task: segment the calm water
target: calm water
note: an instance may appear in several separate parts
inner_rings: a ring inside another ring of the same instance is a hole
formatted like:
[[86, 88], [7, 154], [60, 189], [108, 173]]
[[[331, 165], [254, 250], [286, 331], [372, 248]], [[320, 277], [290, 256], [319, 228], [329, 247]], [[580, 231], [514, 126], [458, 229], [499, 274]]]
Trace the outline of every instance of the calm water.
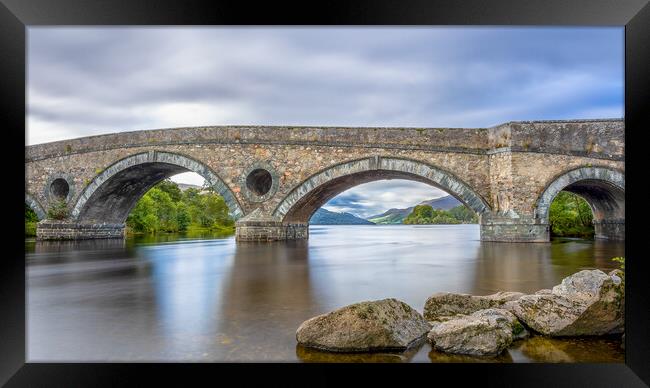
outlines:
[[482, 295], [501, 291], [532, 292], [558, 284], [562, 278], [582, 269], [595, 268], [606, 270], [616, 268], [610, 257], [624, 255], [624, 244], [576, 240], [566, 240], [534, 244], [480, 243], [478, 225], [450, 225], [400, 226], [311, 226], [309, 241], [236, 245], [233, 237], [207, 238], [168, 235], [145, 239], [38, 243], [27, 241], [27, 348], [29, 361], [286, 361], [543, 362], [624, 362], [624, 355], [619, 338], [558, 340], [535, 337], [517, 343], [503, 355], [493, 359], [448, 355], [436, 352], [427, 343], [404, 354], [377, 354], [333, 355], [298, 347], [295, 340], [295, 330], [306, 319], [354, 302], [394, 297], [404, 301], [421, 312], [428, 295], [440, 291], [460, 292]]

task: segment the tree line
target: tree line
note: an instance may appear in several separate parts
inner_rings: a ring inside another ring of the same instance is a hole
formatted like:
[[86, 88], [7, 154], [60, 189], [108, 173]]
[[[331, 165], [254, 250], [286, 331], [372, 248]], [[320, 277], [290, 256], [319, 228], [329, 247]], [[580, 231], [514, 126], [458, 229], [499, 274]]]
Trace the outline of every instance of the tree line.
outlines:
[[[550, 207], [549, 214], [550, 235], [558, 237], [573, 237], [590, 238], [594, 236], [593, 215], [590, 206], [584, 199], [577, 195], [569, 192], [561, 191], [555, 198]], [[446, 211], [438, 209], [434, 209], [429, 205], [419, 205], [404, 219], [403, 224], [451, 224], [478, 223], [478, 216], [465, 206], [461, 205]]]
[[[230, 217], [228, 208], [223, 198], [210, 188], [198, 189], [192, 187], [182, 192], [177, 184], [167, 178], [154, 186], [138, 201], [126, 220], [127, 234], [150, 234], [160, 232], [215, 232], [221, 234], [227, 234], [234, 233], [234, 220]], [[34, 237], [36, 233], [36, 225], [39, 220], [37, 215], [26, 202], [25, 207], [25, 237]], [[56, 212], [48, 212], [48, 218], [59, 219]], [[63, 218], [67, 217], [67, 207], [64, 203], [65, 213]]]
[[227, 233], [234, 232], [234, 221], [229, 215], [229, 210], [224, 199], [210, 188], [202, 190], [190, 188], [182, 192], [177, 184], [168, 179], [157, 184], [144, 195], [137, 203], [127, 218], [127, 233], [184, 232], [190, 230], [202, 229], [208, 231]]
[[478, 216], [464, 205], [457, 206], [448, 210], [434, 209], [429, 205], [417, 205], [409, 215], [403, 220], [403, 224], [461, 224], [478, 223]]

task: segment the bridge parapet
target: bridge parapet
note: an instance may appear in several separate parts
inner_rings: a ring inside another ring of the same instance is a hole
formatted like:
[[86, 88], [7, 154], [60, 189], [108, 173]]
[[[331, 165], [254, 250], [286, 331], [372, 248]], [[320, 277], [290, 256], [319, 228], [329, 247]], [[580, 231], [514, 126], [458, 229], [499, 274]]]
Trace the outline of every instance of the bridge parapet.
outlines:
[[516, 151], [554, 153], [609, 158], [624, 158], [624, 122], [620, 119], [592, 120], [514, 121], [488, 128], [344, 127], [272, 126], [217, 126], [162, 129], [115, 133], [26, 146], [26, 162], [81, 153], [148, 146], [162, 146], [188, 144], [268, 144], [311, 145], [434, 150], [479, 153], [498, 152], [506, 147]]

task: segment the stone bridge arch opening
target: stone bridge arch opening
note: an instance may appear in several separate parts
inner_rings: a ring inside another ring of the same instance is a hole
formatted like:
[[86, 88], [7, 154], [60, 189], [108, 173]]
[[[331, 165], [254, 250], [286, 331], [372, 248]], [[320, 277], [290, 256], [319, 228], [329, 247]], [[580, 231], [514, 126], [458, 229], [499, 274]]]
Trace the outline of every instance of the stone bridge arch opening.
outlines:
[[37, 229], [38, 222], [46, 218], [46, 212], [37, 200], [30, 194], [26, 193], [25, 196], [25, 237], [35, 237]]
[[70, 233], [76, 238], [106, 238], [123, 236], [125, 222], [130, 212], [140, 198], [157, 183], [176, 174], [187, 172], [194, 172], [202, 176], [206, 181], [217, 193], [223, 197], [229, 209], [230, 215], [236, 220], [243, 215], [243, 211], [235, 196], [219, 176], [204, 164], [184, 155], [168, 152], [150, 151], [129, 156], [114, 163], [102, 171], [87, 185], [74, 204], [70, 213], [70, 219], [74, 225]]
[[480, 217], [491, 210], [487, 202], [468, 185], [451, 173], [420, 161], [390, 157], [372, 157], [342, 163], [331, 166], [309, 177], [291, 191], [279, 204], [273, 212], [272, 219], [262, 221], [254, 219], [254, 213], [237, 224], [237, 240], [282, 239], [307, 238], [310, 218], [320, 207], [339, 194], [353, 187], [370, 182], [389, 179], [403, 179], [425, 183], [447, 192], [473, 211]]
[[33, 196], [27, 193], [25, 195], [25, 203], [36, 215], [38, 219], [38, 220], [42, 220], [46, 218], [47, 214], [43, 207], [37, 199]]
[[[571, 192], [583, 198], [588, 203], [592, 210], [594, 229], [594, 238], [606, 240], [625, 240], [625, 176], [621, 171], [604, 167], [582, 167], [564, 173], [554, 178], [546, 187], [537, 200], [535, 208], [535, 217], [539, 223], [549, 225], [549, 219], [550, 205], [558, 194], [562, 191]], [[550, 228], [547, 228], [547, 240], [550, 240]]]

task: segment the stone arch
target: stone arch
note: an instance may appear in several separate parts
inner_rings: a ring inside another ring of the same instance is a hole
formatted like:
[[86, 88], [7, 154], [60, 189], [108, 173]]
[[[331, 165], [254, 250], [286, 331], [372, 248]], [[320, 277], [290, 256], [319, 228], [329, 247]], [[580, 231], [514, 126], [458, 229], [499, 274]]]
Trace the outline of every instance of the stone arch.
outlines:
[[25, 193], [25, 201], [36, 214], [38, 216], [39, 220], [42, 220], [46, 218], [46, 214], [47, 214], [44, 209], [36, 198], [28, 193]]
[[243, 211], [234, 194], [216, 173], [211, 170], [208, 166], [196, 160], [181, 154], [159, 151], [151, 151], [132, 155], [117, 161], [97, 175], [86, 187], [80, 195], [71, 212], [71, 217], [80, 222], [104, 223], [119, 224], [124, 223], [129, 213], [138, 200], [154, 185], [164, 179], [179, 173], [191, 171], [199, 174], [223, 197], [233, 218], [238, 219], [243, 215]]
[[341, 163], [331, 166], [309, 177], [290, 192], [276, 208], [273, 215], [286, 223], [306, 223], [316, 210], [332, 198], [345, 190], [360, 184], [382, 179], [405, 179], [418, 181], [432, 185], [449, 193], [478, 214], [479, 216], [492, 210], [487, 202], [468, 185], [459, 178], [448, 172], [420, 161], [401, 158], [376, 156]]
[[605, 239], [624, 239], [625, 199], [625, 177], [623, 172], [609, 167], [581, 167], [563, 173], [553, 178], [539, 196], [535, 204], [534, 215], [537, 220], [545, 225], [549, 223], [549, 211], [551, 203], [560, 191], [568, 191], [583, 197], [589, 204], [592, 209], [595, 229], [595, 237]]

